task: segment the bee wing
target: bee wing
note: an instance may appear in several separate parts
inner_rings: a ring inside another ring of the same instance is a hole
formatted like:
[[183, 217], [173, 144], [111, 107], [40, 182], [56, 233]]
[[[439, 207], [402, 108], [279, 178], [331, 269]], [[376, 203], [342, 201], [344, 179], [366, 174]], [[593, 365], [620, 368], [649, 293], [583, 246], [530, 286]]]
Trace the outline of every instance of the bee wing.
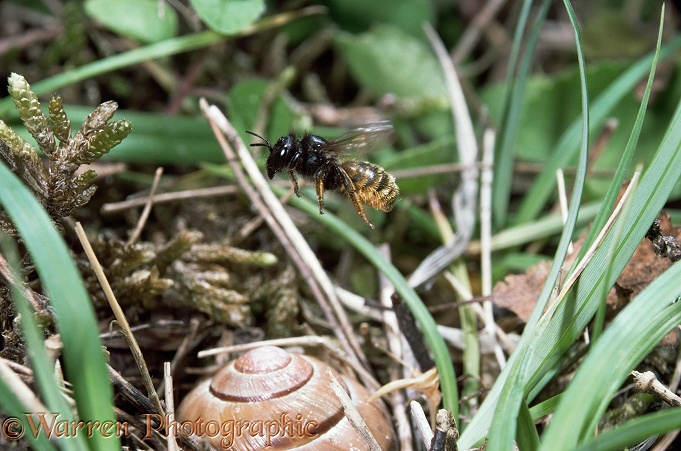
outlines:
[[392, 123], [388, 121], [382, 121], [353, 129], [336, 138], [330, 139], [324, 147], [327, 150], [338, 153], [344, 153], [345, 151], [358, 150], [367, 151], [379, 144], [383, 144], [387, 142], [394, 129]]

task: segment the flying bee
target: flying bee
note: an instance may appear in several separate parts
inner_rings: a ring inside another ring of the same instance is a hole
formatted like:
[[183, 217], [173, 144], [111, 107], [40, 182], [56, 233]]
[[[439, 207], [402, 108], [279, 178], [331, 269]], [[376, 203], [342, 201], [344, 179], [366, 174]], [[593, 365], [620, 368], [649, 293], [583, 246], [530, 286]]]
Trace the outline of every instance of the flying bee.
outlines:
[[324, 214], [324, 190], [337, 190], [350, 198], [357, 212], [370, 227], [375, 228], [364, 214], [363, 203], [376, 209], [388, 212], [392, 210], [399, 193], [399, 189], [392, 175], [379, 166], [365, 161], [341, 160], [341, 155], [350, 150], [370, 147], [376, 140], [392, 131], [392, 125], [386, 121], [352, 130], [335, 139], [326, 139], [317, 135], [306, 133], [301, 138], [293, 131], [277, 140], [274, 146], [265, 138], [250, 131], [246, 132], [263, 140], [265, 143], [254, 143], [250, 146], [260, 146], [268, 148], [270, 152], [266, 162], [267, 175], [271, 180], [277, 172], [286, 169], [293, 184], [294, 191], [299, 198], [297, 174], [314, 181], [320, 209], [320, 214]]

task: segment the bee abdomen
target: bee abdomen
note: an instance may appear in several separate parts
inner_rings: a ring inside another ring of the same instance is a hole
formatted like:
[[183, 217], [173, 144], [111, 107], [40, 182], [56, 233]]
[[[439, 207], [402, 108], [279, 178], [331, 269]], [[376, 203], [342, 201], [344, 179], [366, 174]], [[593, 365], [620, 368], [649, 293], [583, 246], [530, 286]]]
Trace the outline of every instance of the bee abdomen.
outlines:
[[[340, 164], [352, 181], [357, 195], [360, 201], [376, 209], [388, 212], [392, 210], [399, 194], [399, 189], [392, 174], [385, 171], [382, 167], [368, 162], [345, 161]], [[341, 189], [344, 193], [346, 189]]]

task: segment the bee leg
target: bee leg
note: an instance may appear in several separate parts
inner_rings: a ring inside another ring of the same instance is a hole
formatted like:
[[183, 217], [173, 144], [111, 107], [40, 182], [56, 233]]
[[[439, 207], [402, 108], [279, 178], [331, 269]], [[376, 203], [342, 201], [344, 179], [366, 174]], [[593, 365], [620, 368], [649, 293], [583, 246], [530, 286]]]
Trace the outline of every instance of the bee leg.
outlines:
[[351, 200], [358, 214], [360, 215], [367, 225], [374, 229], [373, 225], [368, 219], [364, 212], [362, 204], [358, 196], [355, 191], [354, 185], [352, 181], [343, 169], [344, 176], [342, 178], [343, 182], [343, 186], [347, 195]]
[[297, 177], [294, 171], [292, 170], [288, 170], [288, 173], [291, 180], [293, 184], [294, 190], [295, 193], [297, 197], [300, 197], [298, 184]]
[[318, 199], [320, 211], [320, 214], [324, 214], [324, 198], [323, 200], [324, 192], [324, 183], [323, 178], [319, 177], [315, 179], [316, 191]]

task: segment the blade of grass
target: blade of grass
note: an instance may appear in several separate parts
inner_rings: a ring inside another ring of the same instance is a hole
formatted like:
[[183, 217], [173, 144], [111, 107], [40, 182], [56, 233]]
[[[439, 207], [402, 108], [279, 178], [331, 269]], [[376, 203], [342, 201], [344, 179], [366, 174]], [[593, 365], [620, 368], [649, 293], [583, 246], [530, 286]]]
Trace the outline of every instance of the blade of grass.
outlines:
[[518, 418], [518, 424], [517, 441], [519, 449], [531, 451], [538, 449], [540, 445], [539, 436], [529, 409], [526, 403], [522, 402]]
[[[578, 149], [577, 145], [581, 123], [581, 119], [576, 119], [574, 123], [568, 128], [558, 142], [550, 160], [544, 166], [542, 171], [536, 179], [532, 187], [523, 200], [515, 222], [522, 223], [537, 217], [554, 190], [555, 176], [555, 170], [568, 164], [574, 157], [574, 152]], [[621, 75], [603, 92], [599, 95], [591, 105], [592, 130], [600, 128], [607, 117], [624, 96], [628, 95], [649, 69], [655, 57], [655, 52], [639, 61]], [[673, 52], [681, 46], [681, 36], [674, 39], [664, 46], [658, 55], [661, 60], [674, 54]]]
[[[105, 58], [31, 84], [33, 92], [38, 96], [56, 91], [61, 88], [105, 73], [144, 62], [210, 46], [225, 39], [247, 35], [266, 28], [282, 25], [298, 17], [314, 14], [318, 14], [324, 10], [315, 5], [292, 12], [286, 12], [275, 16], [267, 17], [255, 22], [237, 34], [230, 36], [223, 35], [212, 31], [203, 31], [162, 41]], [[9, 111], [12, 104], [12, 99], [8, 97], [0, 100], [0, 116]]]
[[[599, 288], [602, 283], [612, 285], [630, 258], [656, 216], [664, 205], [681, 174], [681, 103], [679, 103], [658, 150], [632, 196], [632, 202], [629, 214], [618, 219], [624, 223], [622, 236], [616, 241], [614, 256], [609, 256], [609, 249], [614, 239], [612, 232], [607, 236], [584, 271], [573, 291], [575, 297], [573, 301], [560, 303], [551, 317], [547, 317], [541, 330], [537, 330], [533, 339], [536, 344], [533, 352], [529, 357], [532, 361], [528, 368], [533, 371], [525, 389], [529, 392], [537, 388], [545, 373], [552, 368], [588, 324], [600, 303], [602, 292]], [[459, 444], [463, 448], [470, 447], [481, 440], [490, 424], [492, 413], [508, 375], [508, 370], [504, 370], [500, 376], [468, 428], [461, 436]], [[612, 272], [606, 275], [602, 269], [612, 262]]]
[[[43, 398], [52, 415], [56, 414], [58, 421], [74, 421], [74, 417], [66, 400], [62, 394], [54, 376], [54, 369], [44, 345], [44, 336], [38, 325], [32, 309], [19, 282], [18, 274], [19, 258], [16, 243], [8, 236], [3, 234], [0, 238], [0, 247], [9, 264], [11, 273], [14, 275], [10, 284], [13, 302], [17, 312], [21, 317], [20, 324], [27, 352], [36, 382]], [[3, 411], [18, 419], [29, 421], [24, 415], [29, 413], [8, 386], [4, 380], [0, 379], [1, 404]], [[46, 432], [35, 435], [31, 433], [24, 434], [30, 441], [35, 449], [55, 449], [48, 440], [50, 433]], [[65, 448], [76, 450], [88, 450], [84, 434], [65, 438]], [[23, 432], [30, 431], [30, 427], [22, 421]], [[8, 434], [3, 423], [3, 435]]]
[[[103, 422], [107, 421], [114, 422], [113, 405], [113, 390], [109, 379], [93, 308], [80, 276], [62, 238], [57, 232], [47, 214], [30, 192], [4, 164], [0, 164], [0, 202], [20, 234], [34, 262], [42, 284], [54, 310], [56, 322], [63, 345], [63, 359], [67, 378], [72, 385], [79, 416], [82, 421]], [[105, 437], [96, 430], [91, 436], [85, 438], [93, 450], [120, 450], [120, 442], [117, 436]]]
[[541, 9], [537, 14], [529, 35], [521, 62], [518, 66], [516, 76], [516, 63], [520, 50], [531, 7], [532, 1], [526, 0], [523, 4], [516, 29], [509, 58], [508, 72], [505, 80], [502, 101], [502, 126], [499, 131], [499, 139], [494, 159], [496, 163], [494, 167], [493, 188], [493, 217], [496, 227], [500, 229], [506, 224], [513, 172], [513, 162], [514, 150], [521, 117], [523, 100], [528, 77], [530, 72], [537, 41], [549, 7], [553, 2], [549, 0], [543, 1]]
[[640, 417], [624, 423], [613, 429], [608, 430], [602, 433], [585, 444], [576, 448], [576, 451], [593, 451], [616, 450], [626, 449], [645, 440], [647, 438], [656, 435], [662, 435], [672, 430], [681, 429], [681, 409], [666, 409]]
[[552, 412], [556, 409], [561, 398], [562, 394], [558, 394], [540, 403], [535, 405], [529, 409], [532, 420], [536, 421]]
[[580, 443], [588, 443], [592, 438], [595, 429], [616, 390], [620, 387], [636, 364], [640, 362], [665, 335], [681, 321], [681, 302], [676, 302], [681, 293], [681, 285], [677, 283], [681, 278], [681, 262], [677, 262], [660, 276], [636, 297], [632, 302], [619, 313], [587, 355], [564, 394], [544, 435], [544, 449], [573, 449]]
[[531, 355], [535, 329], [555, 287], [570, 243], [579, 208], [586, 172], [588, 149], [589, 117], [588, 98], [583, 51], [581, 43], [581, 38], [576, 18], [569, 1], [564, 2], [574, 30], [580, 73], [581, 96], [582, 102], [582, 129], [579, 159], [568, 216], [565, 222], [564, 230], [556, 252], [553, 264], [534, 310], [527, 323], [516, 352], [519, 355], [508, 364], [513, 367], [510, 374], [515, 375], [505, 380], [505, 386], [497, 404], [489, 434], [489, 442], [490, 449], [511, 449], [516, 438], [516, 422], [506, 420], [517, 417], [527, 391], [525, 382], [530, 378], [531, 370], [525, 357]]
[[583, 252], [587, 249], [606, 222], [611, 211], [616, 202], [634, 154], [645, 116], [657, 66], [659, 60], [662, 41], [665, 10], [663, 3], [661, 13], [660, 22], [656, 47], [653, 57], [645, 91], [630, 135], [612, 181], [605, 196], [599, 212], [594, 221], [591, 229], [585, 239], [584, 244], [580, 252], [578, 259], [583, 256]]

